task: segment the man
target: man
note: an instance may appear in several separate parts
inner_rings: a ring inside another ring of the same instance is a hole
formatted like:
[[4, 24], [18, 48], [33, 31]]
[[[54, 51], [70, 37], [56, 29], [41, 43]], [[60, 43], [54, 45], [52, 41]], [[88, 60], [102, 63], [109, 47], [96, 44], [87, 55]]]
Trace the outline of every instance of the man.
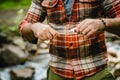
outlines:
[[[50, 40], [50, 48], [49, 52], [51, 57], [49, 64], [49, 67], [47, 77], [48, 80], [115, 80], [114, 78], [108, 70], [107, 63], [107, 52], [104, 39], [104, 30], [106, 30], [114, 33], [120, 36], [119, 32], [120, 22], [120, 0], [32, 0], [31, 6], [23, 20], [19, 26], [19, 30], [22, 37], [32, 43], [36, 43], [38, 39], [42, 41], [51, 39]], [[41, 22], [43, 22], [45, 18], [47, 18], [48, 24], [44, 24]], [[118, 28], [117, 30], [113, 31], [114, 28]]]

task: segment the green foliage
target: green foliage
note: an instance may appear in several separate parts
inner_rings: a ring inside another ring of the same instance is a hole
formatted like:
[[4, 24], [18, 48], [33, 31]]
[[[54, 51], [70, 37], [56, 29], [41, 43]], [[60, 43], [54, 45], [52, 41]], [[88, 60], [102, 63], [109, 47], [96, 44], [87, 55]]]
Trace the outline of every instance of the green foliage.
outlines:
[[14, 31], [15, 31], [19, 28], [17, 28], [18, 24], [22, 21], [22, 19], [24, 16], [24, 11], [25, 10], [21, 9], [19, 11], [18, 9], [17, 15], [14, 19], [15, 26], [14, 26], [9, 30]]
[[[6, 18], [8, 17], [3, 18], [5, 20], [2, 20], [2, 18], [0, 20], [0, 31], [5, 32], [7, 34], [9, 35], [7, 36], [14, 36], [19, 35], [18, 30], [18, 26], [25, 14], [24, 10], [28, 9], [28, 8], [30, 5], [32, 0], [1, 0], [0, 3], [0, 9], [1, 11], [0, 12], [4, 11], [2, 12], [8, 12], [8, 13], [12, 11], [15, 11], [13, 12], [14, 14], [10, 16], [12, 17]], [[6, 14], [2, 13], [1, 16], [6, 16]], [[17, 12], [16, 14], [16, 10], [18, 10]]]
[[12, 32], [14, 32], [18, 34], [18, 26], [19, 24], [22, 20], [24, 16], [24, 11], [25, 10], [21, 9], [17, 11], [17, 15], [14, 19], [13, 21], [15, 25], [10, 27], [9, 30]]
[[4, 0], [6, 1], [2, 1], [0, 4], [0, 9], [3, 10], [16, 9], [24, 8], [28, 8], [30, 6], [31, 0]]
[[[8, 22], [10, 23], [7, 23], [1, 24], [0, 29], [0, 31], [4, 32], [10, 36], [18, 36], [19, 35], [18, 30], [18, 26], [20, 22], [21, 22], [24, 16], [24, 11], [25, 10], [21, 9], [17, 11], [17, 15], [13, 15], [14, 17], [10, 19], [8, 19]], [[8, 24], [11, 23], [13, 24]]]

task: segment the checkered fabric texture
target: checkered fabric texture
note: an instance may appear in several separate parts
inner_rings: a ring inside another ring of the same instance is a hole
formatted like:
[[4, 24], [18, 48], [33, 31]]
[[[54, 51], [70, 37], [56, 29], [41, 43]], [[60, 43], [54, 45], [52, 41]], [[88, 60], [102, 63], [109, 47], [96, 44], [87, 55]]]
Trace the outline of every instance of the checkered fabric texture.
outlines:
[[[57, 36], [50, 40], [50, 48], [49, 52], [51, 57], [49, 64], [51, 69], [52, 70], [57, 74], [64, 77], [68, 78], [72, 78], [74, 77], [78, 80], [86, 76], [90, 76], [90, 75], [94, 74], [102, 69], [107, 63], [107, 53], [104, 36], [104, 32], [101, 32], [101, 33], [97, 35], [97, 34], [92, 35], [89, 39], [87, 38], [83, 35], [75, 34], [61, 34]], [[70, 18], [67, 17], [64, 6], [63, 1], [64, 0], [33, 0], [29, 9], [26, 15], [23, 20], [19, 26], [19, 30], [22, 35], [22, 30], [25, 23], [30, 23], [43, 22], [46, 17], [48, 21], [48, 22], [56, 25], [75, 24], [85, 19], [91, 18], [93, 19], [100, 18], [105, 16], [109, 18], [115, 18], [120, 17], [120, 0], [73, 0], [72, 12]]]

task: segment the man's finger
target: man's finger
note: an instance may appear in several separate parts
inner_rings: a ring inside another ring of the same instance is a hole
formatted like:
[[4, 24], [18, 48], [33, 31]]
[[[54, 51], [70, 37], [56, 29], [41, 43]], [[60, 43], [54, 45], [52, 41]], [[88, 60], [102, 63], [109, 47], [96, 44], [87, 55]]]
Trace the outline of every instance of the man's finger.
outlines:
[[88, 38], [94, 34], [94, 31], [92, 30], [90, 31], [85, 35], [88, 37]]
[[83, 30], [82, 33], [85, 35], [91, 31], [91, 27], [89, 26]]
[[58, 33], [60, 32], [55, 31], [55, 30], [51, 28], [50, 27], [49, 32], [52, 36], [53, 37], [60, 34]]
[[84, 20], [80, 22], [79, 23], [77, 26], [76, 32], [77, 31], [78, 33], [81, 27], [85, 22]]

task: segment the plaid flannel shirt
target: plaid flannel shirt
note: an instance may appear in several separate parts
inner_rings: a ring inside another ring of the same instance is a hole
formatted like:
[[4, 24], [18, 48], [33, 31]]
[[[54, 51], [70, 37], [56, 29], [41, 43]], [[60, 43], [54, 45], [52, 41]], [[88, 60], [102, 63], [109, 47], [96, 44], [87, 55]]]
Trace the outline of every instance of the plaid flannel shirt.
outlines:
[[[74, 34], [65, 34], [54, 37], [51, 41], [50, 39], [50, 50], [49, 50], [51, 58], [49, 63], [50, 67], [55, 73], [59, 75], [67, 78], [71, 78], [75, 77], [77, 79], [75, 80], [79, 80], [82, 78], [86, 76], [90, 76], [90, 75], [94, 74], [102, 69], [107, 63], [107, 52], [105, 43], [104, 38], [104, 32], [101, 32], [101, 33], [97, 35], [98, 34], [91, 35], [93, 36], [88, 39], [87, 37], [86, 39], [84, 35]], [[105, 16], [109, 18], [113, 18], [120, 17], [120, 0], [73, 0], [74, 2], [72, 6], [72, 12], [70, 18], [67, 17], [64, 6], [63, 1], [64, 0], [33, 0], [31, 4], [31, 6], [23, 20], [19, 26], [19, 30], [22, 35], [22, 33], [23, 25], [28, 22], [31, 23], [42, 22], [46, 17], [48, 21], [48, 22], [57, 25], [71, 24], [75, 24], [85, 19], [90, 18], [94, 19], [96, 18], [100, 18]]]

